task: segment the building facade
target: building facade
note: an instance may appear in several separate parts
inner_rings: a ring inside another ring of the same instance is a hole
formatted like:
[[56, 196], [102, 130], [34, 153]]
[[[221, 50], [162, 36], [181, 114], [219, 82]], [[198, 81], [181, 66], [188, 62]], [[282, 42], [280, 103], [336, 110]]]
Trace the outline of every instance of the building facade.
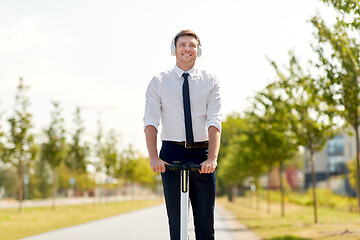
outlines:
[[[319, 151], [314, 154], [314, 159], [317, 184], [317, 188], [329, 188], [338, 194], [350, 196], [356, 196], [356, 191], [350, 187], [347, 175], [348, 173], [347, 163], [354, 160], [356, 156], [356, 146], [355, 135], [350, 135], [345, 133], [341, 133], [328, 140], [323, 150]], [[312, 182], [311, 167], [309, 159], [310, 157], [309, 151], [305, 150], [305, 158], [304, 171], [305, 181], [304, 185], [306, 189], [312, 186]]]

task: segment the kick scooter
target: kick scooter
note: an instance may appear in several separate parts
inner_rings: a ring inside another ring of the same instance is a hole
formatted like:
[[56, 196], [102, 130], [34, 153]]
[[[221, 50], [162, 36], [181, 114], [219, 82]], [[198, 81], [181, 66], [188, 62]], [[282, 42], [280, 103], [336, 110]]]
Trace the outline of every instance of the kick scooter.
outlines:
[[201, 169], [201, 165], [196, 164], [192, 163], [181, 163], [175, 160], [172, 164], [168, 165], [166, 165], [166, 169], [174, 171], [180, 171], [181, 173], [180, 181], [181, 189], [180, 198], [181, 196], [180, 213], [180, 240], [187, 240], [188, 238], [188, 213], [189, 193], [188, 189], [189, 183], [189, 172], [192, 171], [200, 170]]

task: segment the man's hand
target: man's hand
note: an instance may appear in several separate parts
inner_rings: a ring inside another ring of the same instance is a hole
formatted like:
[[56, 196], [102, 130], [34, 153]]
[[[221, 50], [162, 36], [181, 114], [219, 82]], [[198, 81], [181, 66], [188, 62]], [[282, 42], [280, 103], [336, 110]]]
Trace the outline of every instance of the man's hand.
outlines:
[[207, 160], [202, 163], [201, 164], [201, 168], [200, 173], [213, 173], [215, 170], [217, 165], [217, 161], [215, 160], [209, 159]]
[[168, 164], [166, 163], [159, 158], [158, 157], [156, 158], [150, 158], [150, 166], [153, 172], [159, 172], [164, 173], [165, 171], [165, 164]]

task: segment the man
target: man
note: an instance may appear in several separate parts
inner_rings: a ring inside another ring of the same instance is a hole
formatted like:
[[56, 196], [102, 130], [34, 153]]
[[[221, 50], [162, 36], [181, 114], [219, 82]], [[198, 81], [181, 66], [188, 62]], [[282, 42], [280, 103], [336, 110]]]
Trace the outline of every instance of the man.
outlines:
[[[165, 171], [165, 165], [177, 161], [184, 163], [191, 163], [201, 164], [201, 171], [190, 171], [189, 184], [189, 196], [193, 210], [196, 240], [207, 240], [214, 239], [214, 213], [216, 176], [215, 172], [220, 142], [221, 122], [221, 107], [219, 83], [216, 77], [202, 70], [195, 68], [195, 61], [201, 54], [200, 38], [191, 30], [183, 30], [174, 37], [172, 44], [172, 54], [176, 56], [176, 66], [172, 70], [161, 73], [153, 78], [149, 84], [146, 94], [146, 102], [144, 120], [145, 135], [150, 161], [150, 166], [153, 171], [161, 173], [168, 216], [171, 240], [178, 240], [180, 235], [180, 173], [173, 171]], [[157, 136], [160, 119], [162, 124], [161, 140], [162, 144], [159, 156], [157, 149]]]

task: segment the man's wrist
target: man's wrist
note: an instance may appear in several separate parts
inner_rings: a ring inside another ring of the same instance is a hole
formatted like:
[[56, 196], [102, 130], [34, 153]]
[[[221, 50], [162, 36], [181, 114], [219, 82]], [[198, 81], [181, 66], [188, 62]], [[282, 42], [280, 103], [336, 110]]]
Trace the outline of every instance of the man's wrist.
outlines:
[[217, 163], [217, 158], [207, 158], [207, 161], [213, 163]]
[[207, 159], [211, 161], [215, 161], [216, 162], [218, 157], [216, 156], [208, 156], [208, 158]]
[[155, 160], [153, 159], [158, 159], [160, 158], [156, 155], [152, 155], [154, 156], [149, 156], [150, 160], [152, 159]]

